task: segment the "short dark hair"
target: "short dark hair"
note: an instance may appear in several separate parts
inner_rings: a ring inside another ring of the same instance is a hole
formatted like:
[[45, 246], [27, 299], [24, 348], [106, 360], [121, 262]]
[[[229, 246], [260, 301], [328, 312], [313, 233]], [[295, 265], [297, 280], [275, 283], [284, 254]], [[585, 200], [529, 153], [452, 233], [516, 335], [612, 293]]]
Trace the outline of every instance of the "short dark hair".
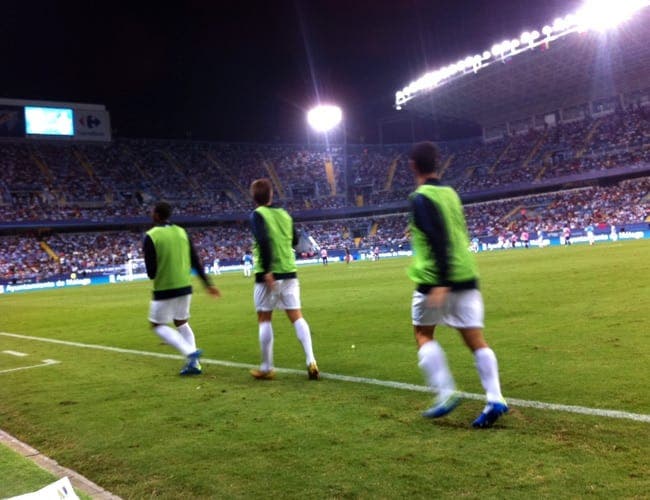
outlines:
[[427, 141], [414, 144], [408, 158], [413, 161], [416, 171], [421, 174], [438, 173], [440, 168], [439, 155], [438, 150], [434, 143]]
[[266, 205], [270, 202], [273, 190], [271, 181], [267, 178], [260, 178], [252, 182], [250, 189], [250, 193], [252, 197], [256, 204], [261, 206]]
[[172, 208], [170, 204], [166, 202], [157, 202], [154, 207], [154, 213], [157, 214], [160, 220], [164, 221], [168, 220], [171, 216], [172, 212]]

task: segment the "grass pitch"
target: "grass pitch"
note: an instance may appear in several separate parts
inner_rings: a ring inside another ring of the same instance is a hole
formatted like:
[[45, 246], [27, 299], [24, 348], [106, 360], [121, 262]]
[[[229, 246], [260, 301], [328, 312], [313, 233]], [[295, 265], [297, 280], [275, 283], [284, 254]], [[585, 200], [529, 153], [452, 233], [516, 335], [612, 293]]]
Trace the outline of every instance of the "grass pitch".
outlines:
[[[650, 422], [513, 406], [510, 413], [491, 430], [472, 430], [469, 425], [484, 403], [467, 399], [450, 416], [431, 423], [418, 414], [432, 403], [428, 393], [324, 378], [320, 383], [307, 381], [302, 350], [288, 321], [277, 312], [274, 321], [276, 366], [300, 370], [300, 374], [281, 372], [273, 382], [254, 381], [244, 367], [259, 362], [256, 321], [252, 300], [252, 281], [234, 273], [215, 278], [224, 296], [215, 302], [197, 287], [193, 302], [191, 323], [207, 358], [231, 362], [233, 366], [204, 364], [205, 374], [192, 379], [176, 376], [182, 360], [153, 357], [146, 353], [175, 354], [147, 328], [148, 282], [0, 296], [0, 331], [35, 337], [139, 351], [124, 352], [0, 336], [0, 371], [56, 359], [59, 364], [0, 374], [0, 427], [116, 494], [126, 498], [246, 498], [262, 496], [297, 498], [568, 497], [597, 496], [643, 498], [650, 489]], [[647, 312], [650, 308], [650, 241], [495, 252], [478, 254], [486, 312], [486, 335], [499, 360], [505, 398], [623, 411], [648, 416], [650, 374]], [[413, 288], [404, 274], [407, 258], [300, 268], [303, 310], [312, 330], [315, 353], [322, 372], [423, 386], [410, 325], [410, 296]], [[438, 334], [460, 389], [470, 393], [483, 393], [470, 355], [454, 330], [441, 329]], [[0, 497], [16, 491], [9, 474], [0, 480]], [[29, 354], [21, 359], [4, 353], [5, 349]]]

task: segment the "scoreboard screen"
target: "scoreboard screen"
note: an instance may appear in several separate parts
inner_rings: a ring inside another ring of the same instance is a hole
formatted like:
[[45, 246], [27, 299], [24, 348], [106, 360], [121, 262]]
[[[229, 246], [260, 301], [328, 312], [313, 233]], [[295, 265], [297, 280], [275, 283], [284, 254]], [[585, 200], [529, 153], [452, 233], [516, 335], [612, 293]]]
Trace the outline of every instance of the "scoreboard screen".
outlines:
[[31, 135], [74, 136], [74, 129], [73, 108], [67, 108], [41, 107], [29, 106], [24, 107], [25, 115], [25, 120], [26, 134]]

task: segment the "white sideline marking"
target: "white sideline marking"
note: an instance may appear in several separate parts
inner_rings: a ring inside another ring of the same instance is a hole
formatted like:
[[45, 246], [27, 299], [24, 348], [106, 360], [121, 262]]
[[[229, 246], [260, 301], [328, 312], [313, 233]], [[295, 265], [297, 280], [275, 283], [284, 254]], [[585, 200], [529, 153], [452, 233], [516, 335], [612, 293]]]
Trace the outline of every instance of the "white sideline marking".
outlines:
[[24, 370], [41, 367], [48, 366], [60, 363], [60, 361], [49, 359], [45, 359], [47, 360], [43, 360], [41, 364], [15, 368], [12, 369], [0, 370], [0, 374]]
[[9, 350], [4, 350], [3, 353], [19, 357], [23, 357], [27, 356], [27, 354], [21, 352]]
[[[508, 398], [508, 404], [512, 406], [564, 412], [611, 418], [624, 419], [642, 422], [650, 423], [650, 414], [641, 414], [615, 410], [593, 408], [570, 405], [547, 403], [538, 401]], [[101, 350], [105, 351], [169, 359], [184, 360], [185, 356], [128, 349], [69, 341], [21, 335], [4, 332], [0, 332], [0, 336], [10, 337], [76, 347]], [[428, 387], [413, 384], [352, 376], [325, 373], [321, 372], [321, 377], [327, 379], [386, 387], [403, 390], [419, 392], [431, 392]], [[201, 363], [229, 367], [250, 369], [259, 367], [257, 365], [201, 358]], [[481, 394], [460, 392], [460, 397], [468, 399], [485, 401], [485, 396]], [[304, 370], [281, 368], [274, 368], [278, 373], [305, 374]]]

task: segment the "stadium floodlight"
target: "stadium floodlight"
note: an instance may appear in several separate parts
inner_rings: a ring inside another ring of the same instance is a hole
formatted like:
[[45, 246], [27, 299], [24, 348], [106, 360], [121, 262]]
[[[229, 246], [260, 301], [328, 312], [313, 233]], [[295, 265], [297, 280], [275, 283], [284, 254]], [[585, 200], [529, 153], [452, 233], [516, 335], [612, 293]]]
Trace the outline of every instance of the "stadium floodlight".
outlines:
[[620, 0], [616, 2], [609, 0], [586, 0], [583, 6], [576, 14], [577, 20], [577, 24], [583, 29], [589, 29], [603, 32], [615, 27], [629, 19], [638, 11], [650, 4], [650, 0]]
[[523, 32], [518, 39], [509, 39], [493, 45], [490, 50], [485, 50], [472, 58], [468, 57], [450, 65], [429, 72], [421, 78], [412, 82], [401, 90], [395, 93], [395, 106], [399, 109], [406, 103], [421, 93], [443, 85], [461, 75], [469, 73], [470, 67], [475, 73], [499, 60], [504, 61], [521, 53], [528, 49], [533, 49], [542, 45], [548, 47], [550, 43], [573, 33], [581, 33], [591, 30], [603, 31], [619, 25], [632, 17], [637, 12], [650, 5], [650, 0], [585, 0], [581, 9], [565, 16], [555, 18], [552, 24], [545, 25], [540, 31], [536, 30]]
[[334, 105], [319, 105], [310, 110], [307, 114], [307, 120], [312, 129], [318, 132], [324, 133], [333, 129], [341, 123], [343, 116], [341, 108]]

